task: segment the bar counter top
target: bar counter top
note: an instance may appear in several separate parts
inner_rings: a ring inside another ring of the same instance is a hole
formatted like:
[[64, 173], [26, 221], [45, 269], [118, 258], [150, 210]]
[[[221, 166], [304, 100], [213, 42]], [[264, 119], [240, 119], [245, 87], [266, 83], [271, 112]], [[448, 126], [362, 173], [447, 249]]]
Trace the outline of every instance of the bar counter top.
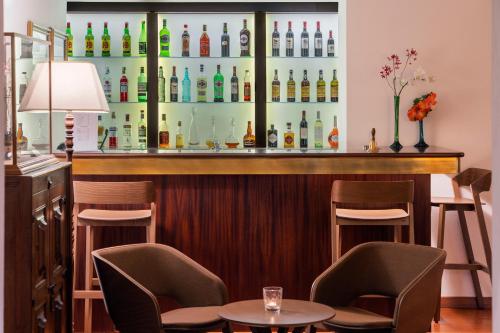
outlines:
[[[400, 152], [395, 152], [386, 147], [381, 147], [379, 151], [375, 153], [367, 152], [357, 148], [348, 148], [340, 151], [311, 149], [305, 150], [294, 149], [290, 150], [258, 148], [254, 149], [194, 150], [189, 149], [175, 150], [117, 150], [74, 153], [73, 159], [73, 174], [78, 175], [205, 175], [296, 174], [421, 174], [454, 173], [458, 172], [460, 167], [460, 158], [464, 156], [462, 152], [436, 147], [429, 147], [424, 151], [420, 151], [412, 146], [403, 148]], [[59, 158], [64, 159], [64, 154], [58, 154]]]

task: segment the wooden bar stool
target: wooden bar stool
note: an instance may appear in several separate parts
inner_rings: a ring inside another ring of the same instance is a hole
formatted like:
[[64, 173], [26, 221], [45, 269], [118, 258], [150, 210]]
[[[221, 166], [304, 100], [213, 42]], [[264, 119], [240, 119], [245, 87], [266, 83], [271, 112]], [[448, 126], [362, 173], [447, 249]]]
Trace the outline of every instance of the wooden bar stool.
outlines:
[[[334, 262], [341, 256], [340, 230], [340, 226], [394, 226], [394, 242], [401, 242], [401, 226], [409, 226], [409, 240], [411, 244], [415, 244], [414, 237], [414, 217], [413, 213], [414, 185], [414, 181], [349, 181], [337, 180], [333, 182], [331, 197], [331, 221], [332, 243], [332, 261]], [[402, 204], [406, 204], [407, 210], [401, 209], [345, 209], [337, 208], [337, 204], [344, 204], [358, 206], [369, 204], [381, 204], [385, 206], [394, 206]]]
[[[84, 314], [84, 333], [92, 333], [92, 299], [103, 299], [101, 290], [93, 290], [93, 286], [99, 286], [98, 279], [94, 277], [91, 253], [94, 249], [94, 227], [119, 227], [142, 226], [146, 228], [146, 242], [155, 243], [156, 222], [155, 215], [155, 193], [153, 183], [148, 181], [142, 182], [97, 182], [73, 181], [74, 195], [73, 228], [74, 232], [73, 259], [76, 263], [77, 226], [84, 226], [86, 230], [85, 241], [86, 245], [85, 254], [85, 290], [76, 290], [76, 264], [73, 285], [74, 293], [74, 299], [85, 299]], [[89, 209], [80, 210], [80, 204], [93, 205], [140, 205], [149, 204], [151, 209], [129, 210]]]
[[[476, 297], [476, 303], [479, 308], [484, 308], [484, 301], [477, 271], [480, 270], [489, 274], [491, 281], [491, 248], [486, 226], [480, 197], [480, 193], [485, 192], [490, 190], [492, 178], [492, 174], [490, 170], [475, 168], [469, 168], [455, 176], [452, 180], [453, 188], [455, 196], [451, 198], [443, 197], [433, 197], [430, 205], [439, 207], [438, 235], [437, 242], [437, 247], [443, 249], [444, 245], [445, 225], [445, 217], [447, 211], [457, 211], [468, 263], [454, 264], [449, 263], [445, 265], [445, 269], [458, 270], [468, 270], [470, 271]], [[474, 255], [465, 215], [464, 211], [475, 211], [477, 216], [478, 224], [481, 236], [487, 264], [485, 265], [476, 261]], [[460, 191], [460, 187], [469, 187], [472, 194], [472, 199], [462, 198]], [[440, 320], [440, 298], [438, 304], [434, 318], [436, 322]]]

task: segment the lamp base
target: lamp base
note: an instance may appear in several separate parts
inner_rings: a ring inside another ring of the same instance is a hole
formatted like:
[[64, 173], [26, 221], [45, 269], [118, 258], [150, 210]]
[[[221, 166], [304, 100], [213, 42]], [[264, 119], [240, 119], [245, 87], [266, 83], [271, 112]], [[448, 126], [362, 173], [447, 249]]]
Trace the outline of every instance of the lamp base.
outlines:
[[73, 146], [74, 144], [73, 139], [74, 117], [72, 113], [71, 112], [67, 112], [65, 116], [65, 131], [66, 137], [65, 135], [66, 157], [67, 161], [70, 162], [72, 161], [73, 151]]

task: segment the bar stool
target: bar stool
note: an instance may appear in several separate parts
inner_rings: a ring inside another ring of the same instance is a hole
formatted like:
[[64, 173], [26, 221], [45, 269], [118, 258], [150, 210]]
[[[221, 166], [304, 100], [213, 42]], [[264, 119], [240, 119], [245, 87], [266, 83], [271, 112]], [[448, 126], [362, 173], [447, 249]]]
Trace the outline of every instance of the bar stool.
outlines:
[[[394, 226], [394, 242], [401, 242], [401, 226], [409, 226], [409, 242], [414, 245], [414, 217], [413, 213], [414, 185], [414, 181], [349, 181], [337, 180], [333, 182], [331, 197], [331, 221], [332, 243], [332, 261], [334, 262], [339, 258], [341, 253], [340, 234], [340, 226]], [[369, 204], [381, 204], [385, 206], [394, 206], [402, 204], [406, 205], [407, 210], [401, 209], [345, 209], [337, 208], [337, 204], [344, 204], [357, 206]]]
[[[457, 270], [468, 270], [470, 271], [476, 298], [476, 303], [479, 308], [484, 308], [484, 301], [479, 280], [477, 271], [480, 270], [489, 274], [491, 281], [491, 247], [488, 235], [481, 203], [480, 194], [490, 190], [492, 178], [492, 174], [490, 170], [475, 168], [469, 168], [455, 176], [452, 180], [454, 194], [454, 198], [440, 197], [433, 197], [430, 205], [439, 207], [438, 235], [437, 242], [437, 247], [443, 249], [444, 245], [445, 225], [445, 217], [447, 211], [457, 211], [468, 263], [458, 264], [446, 264], [444, 269]], [[487, 265], [479, 263], [475, 260], [465, 215], [464, 211], [475, 211], [477, 216], [478, 224], [482, 240], [482, 243], [486, 258]], [[472, 194], [472, 199], [462, 198], [460, 192], [460, 187], [469, 187]], [[437, 323], [440, 319], [440, 297], [434, 318]]]
[[[153, 183], [148, 181], [142, 182], [97, 182], [73, 181], [74, 195], [73, 228], [74, 232], [73, 259], [76, 263], [77, 226], [84, 226], [86, 230], [85, 241], [86, 245], [85, 260], [85, 290], [76, 290], [76, 264], [73, 285], [74, 293], [74, 299], [85, 299], [84, 314], [84, 333], [92, 333], [92, 299], [103, 299], [102, 290], [93, 290], [93, 286], [99, 286], [98, 279], [93, 277], [93, 265], [91, 253], [94, 249], [94, 227], [119, 227], [142, 226], [146, 228], [146, 243], [155, 243], [156, 221], [155, 193]], [[150, 205], [150, 209], [130, 210], [88, 209], [80, 210], [80, 204], [91, 205]]]

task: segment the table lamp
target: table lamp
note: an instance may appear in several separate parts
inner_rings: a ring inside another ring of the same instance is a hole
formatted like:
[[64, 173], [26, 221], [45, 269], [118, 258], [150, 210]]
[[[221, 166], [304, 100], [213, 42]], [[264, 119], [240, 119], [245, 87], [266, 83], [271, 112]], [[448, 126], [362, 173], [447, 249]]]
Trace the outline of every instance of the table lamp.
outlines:
[[[40, 63], [36, 65], [31, 80], [28, 85], [23, 99], [18, 112], [36, 112], [52, 110], [54, 112], [66, 112], [65, 121], [65, 143], [67, 160], [71, 162], [73, 153], [73, 135], [74, 119], [73, 112], [99, 113], [105, 113], [109, 112], [109, 108], [95, 65], [87, 62], [53, 62], [49, 63]], [[47, 82], [47, 78], [50, 73], [50, 88]], [[51, 96], [50, 102], [47, 96]]]

